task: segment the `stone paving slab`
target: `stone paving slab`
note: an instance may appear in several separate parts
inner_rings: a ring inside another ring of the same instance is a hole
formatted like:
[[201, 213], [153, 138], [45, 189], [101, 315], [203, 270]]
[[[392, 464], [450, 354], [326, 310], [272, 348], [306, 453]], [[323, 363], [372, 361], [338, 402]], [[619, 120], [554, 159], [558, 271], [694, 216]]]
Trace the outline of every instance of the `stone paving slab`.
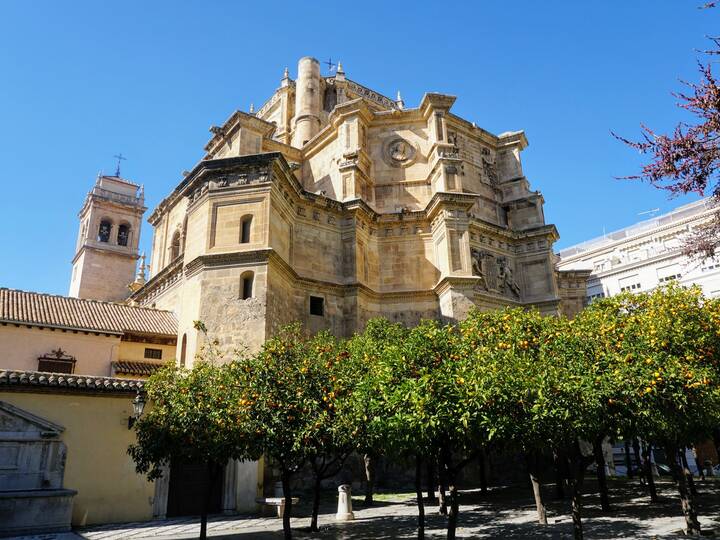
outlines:
[[[462, 494], [457, 537], [469, 539], [553, 540], [572, 539], [572, 525], [568, 501], [547, 501], [548, 526], [537, 525], [534, 503], [529, 494], [529, 488], [494, 488], [486, 496], [472, 490]], [[674, 486], [669, 482], [661, 482], [657, 484], [662, 503], [651, 506], [639, 485], [622, 482], [611, 482], [611, 503], [614, 509], [609, 513], [601, 512], [597, 495], [590, 481], [584, 499], [583, 523], [586, 538], [594, 540], [647, 539], [680, 539], [684, 523]], [[334, 518], [335, 507], [333, 499], [326, 499], [321, 506], [319, 533], [309, 533], [309, 501], [294, 508], [299, 516], [292, 519], [293, 537], [300, 539], [337, 540], [383, 540], [416, 538], [417, 510], [412, 493], [378, 501], [374, 507], [363, 508], [360, 498], [353, 498], [355, 521], [347, 523], [337, 523]], [[172, 520], [90, 527], [76, 532], [75, 536], [53, 536], [23, 537], [23, 540], [182, 540], [199, 537], [199, 518], [182, 518]], [[282, 521], [275, 517], [231, 516], [214, 516], [209, 519], [208, 535], [216, 540], [274, 540], [282, 538]], [[720, 482], [700, 484], [701, 495], [698, 501], [703, 528], [720, 530]], [[434, 540], [445, 537], [446, 518], [438, 513], [436, 506], [427, 506], [426, 538]], [[545, 490], [548, 499], [552, 490], [549, 485]]]

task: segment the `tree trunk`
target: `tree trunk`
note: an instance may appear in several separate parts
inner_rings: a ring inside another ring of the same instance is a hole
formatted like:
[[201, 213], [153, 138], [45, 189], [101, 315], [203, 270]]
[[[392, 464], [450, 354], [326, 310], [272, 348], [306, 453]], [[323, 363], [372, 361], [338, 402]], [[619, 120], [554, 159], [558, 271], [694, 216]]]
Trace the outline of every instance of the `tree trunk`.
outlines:
[[627, 478], [630, 479], [634, 478], [634, 473], [632, 465], [632, 457], [630, 453], [630, 444], [628, 440], [624, 440], [624, 447], [625, 459], [627, 471]]
[[455, 475], [453, 471], [448, 471], [448, 486], [450, 502], [450, 508], [448, 517], [447, 540], [455, 540], [458, 515], [459, 511], [459, 505], [458, 494]]
[[487, 494], [487, 488], [486, 461], [486, 456], [485, 449], [481, 448], [478, 458], [479, 472], [480, 489], [482, 494]]
[[435, 503], [437, 500], [435, 493], [437, 478], [436, 474], [437, 466], [437, 461], [435, 457], [431, 457], [427, 459], [426, 468], [426, 472], [427, 476], [426, 480], [427, 484], [427, 499], [429, 503]]
[[364, 454], [364, 460], [366, 480], [365, 498], [363, 502], [367, 505], [372, 505], [374, 501], [373, 499], [375, 476], [376, 457], [369, 453]]
[[651, 445], [647, 442], [645, 442], [642, 451], [642, 466], [647, 486], [652, 503], [656, 503], [659, 502], [656, 488], [652, 471], [651, 456]]
[[318, 518], [320, 501], [321, 487], [321, 476], [320, 472], [316, 470], [315, 473], [315, 478], [313, 494], [313, 503], [311, 520], [310, 529], [313, 533], [318, 531]]
[[603, 439], [599, 439], [594, 442], [593, 448], [597, 469], [597, 477], [602, 510], [606, 512], [610, 511], [610, 507], [607, 482], [605, 467], [606, 467], [605, 462], [604, 453], [602, 447], [602, 443]]
[[690, 491], [693, 496], [697, 496], [698, 494], [695, 484], [692, 472], [690, 470], [686, 455], [686, 451], [683, 447], [680, 452], [681, 463], [685, 477], [686, 477], [687, 481]]
[[554, 451], [553, 454], [554, 467], [555, 481], [555, 493], [556, 499], [562, 500], [565, 496], [564, 486], [565, 480], [565, 476], [563, 473], [562, 460], [565, 456], [558, 451]]
[[424, 540], [425, 520], [425, 516], [422, 485], [422, 457], [418, 454], [416, 457], [415, 484], [418, 512], [418, 540]]
[[701, 535], [701, 530], [697, 515], [697, 511], [693, 495], [688, 488], [686, 475], [678, 462], [678, 447], [669, 443], [666, 447], [666, 452], [670, 466], [676, 479], [681, 502], [682, 510], [685, 518], [687, 530], [686, 531], [687, 535]]
[[578, 444], [576, 441], [573, 453], [573, 477], [572, 500], [572, 509], [573, 531], [575, 540], [583, 540], [583, 531], [581, 518], [582, 502], [582, 487], [584, 479], [584, 474], [586, 465]]
[[291, 540], [292, 536], [290, 520], [292, 508], [292, 498], [290, 490], [290, 485], [291, 473], [283, 468], [281, 475], [281, 480], [283, 488], [284, 501], [285, 501], [282, 521], [283, 521], [284, 540]]
[[202, 540], [206, 540], [207, 536], [207, 523], [209, 499], [211, 491], [211, 487], [213, 474], [213, 466], [210, 462], [206, 462], [206, 469], [207, 475], [203, 487], [203, 501], [200, 519], [201, 519], [199, 539]]
[[643, 473], [641, 472], [643, 469], [643, 462], [641, 459], [640, 443], [637, 437], [633, 437], [633, 451], [636, 463], [638, 470], [638, 475], [641, 479], [643, 477]]
[[438, 487], [439, 497], [438, 501], [439, 505], [439, 510], [440, 514], [445, 515], [449, 514], [448, 513], [446, 492], [447, 482], [447, 477], [444, 465], [441, 459], [439, 462], [439, 482]]
[[528, 473], [531, 483], [537, 511], [538, 519], [538, 523], [545, 525], [547, 524], [547, 520], [545, 507], [542, 498], [541, 486], [538, 475], [538, 453], [534, 451], [525, 453]]

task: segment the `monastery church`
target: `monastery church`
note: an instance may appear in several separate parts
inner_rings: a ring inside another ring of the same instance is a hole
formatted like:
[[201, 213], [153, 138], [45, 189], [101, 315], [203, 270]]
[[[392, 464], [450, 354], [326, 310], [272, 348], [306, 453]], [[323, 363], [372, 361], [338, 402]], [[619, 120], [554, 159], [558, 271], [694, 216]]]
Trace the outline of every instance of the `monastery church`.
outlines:
[[[327, 329], [339, 336], [350, 336], [377, 315], [412, 326], [424, 318], [460, 321], [474, 305], [486, 310], [506, 306], [533, 306], [547, 314], [575, 314], [583, 305], [589, 271], [558, 271], [552, 248], [559, 235], [555, 227], [545, 223], [542, 193], [532, 190], [522, 168], [521, 155], [528, 143], [522, 130], [493, 134], [452, 113], [455, 96], [427, 92], [417, 106], [407, 108], [399, 94], [393, 100], [348, 78], [340, 64], [330, 76], [322, 76], [318, 60], [306, 56], [299, 61], [294, 81], [286, 69], [277, 89], [257, 111], [234, 111], [222, 125], [211, 127], [205, 155], [147, 217], [154, 236], [148, 266], [138, 247], [145, 207], [142, 187], [119, 176], [99, 176], [81, 207], [79, 231], [67, 297], [0, 288], [0, 408], [6, 402], [61, 425], [74, 422], [60, 417], [58, 405], [38, 403], [70, 394], [115, 403], [124, 412], [145, 377], [169, 360], [189, 367], [204, 338], [192, 326], [199, 319], [226, 348], [246, 346], [255, 351], [280, 326], [298, 320], [311, 332]], [[116, 480], [113, 472], [93, 473], [74, 464], [70, 428], [66, 425], [67, 467], [64, 484], [78, 491], [72, 506], [72, 523], [134, 520], [182, 514], [186, 504], [169, 474], [152, 485], [141, 478]], [[228, 464], [217, 508], [229, 511], [251, 507], [264, 475], [259, 464]], [[89, 472], [122, 485], [122, 490], [107, 485], [104, 502], [133, 493], [139, 501], [127, 512], [94, 507], [97, 487], [81, 477]], [[128, 468], [124, 433], [117, 456]]]

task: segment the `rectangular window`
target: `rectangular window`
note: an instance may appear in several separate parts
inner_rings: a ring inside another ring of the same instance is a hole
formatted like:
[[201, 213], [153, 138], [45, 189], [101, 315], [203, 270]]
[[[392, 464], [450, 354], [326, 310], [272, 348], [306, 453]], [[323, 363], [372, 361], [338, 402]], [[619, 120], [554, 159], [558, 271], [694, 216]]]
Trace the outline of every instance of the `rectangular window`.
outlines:
[[318, 316], [324, 316], [324, 298], [314, 296], [310, 296], [310, 314]]
[[633, 284], [632, 284], [621, 287], [621, 292], [630, 291], [636, 291], [641, 289], [641, 284], [639, 283], [635, 283]]
[[72, 374], [74, 370], [74, 360], [53, 359], [47, 358], [39, 358], [38, 371], [43, 372]]
[[253, 280], [253, 275], [243, 277], [242, 282], [242, 299], [247, 299], [252, 298]]
[[149, 348], [145, 348], [144, 354], [144, 358], [149, 359], [162, 359], [162, 350], [160, 349]]
[[252, 217], [247, 217], [242, 220], [241, 227], [241, 243], [250, 243], [250, 237]]

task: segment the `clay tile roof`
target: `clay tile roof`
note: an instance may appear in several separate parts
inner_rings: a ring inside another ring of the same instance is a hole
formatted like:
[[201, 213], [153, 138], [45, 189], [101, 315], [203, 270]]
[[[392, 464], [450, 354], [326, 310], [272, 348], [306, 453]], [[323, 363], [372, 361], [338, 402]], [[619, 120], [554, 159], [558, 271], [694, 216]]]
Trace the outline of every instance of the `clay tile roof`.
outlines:
[[150, 334], [176, 337], [177, 333], [177, 321], [172, 312], [161, 310], [117, 303], [75, 298], [3, 288], [0, 288], [0, 322], [18, 323], [39, 326], [74, 329], [96, 332], [118, 334], [129, 333]]
[[112, 363], [112, 369], [115, 374], [145, 376], [149, 376], [167, 364], [160, 362], [129, 361], [116, 361]]
[[144, 381], [109, 377], [75, 375], [50, 373], [30, 371], [6, 370], [0, 369], [0, 390], [6, 387], [32, 387], [40, 389], [52, 389], [94, 392], [121, 393], [133, 393], [144, 389]]

